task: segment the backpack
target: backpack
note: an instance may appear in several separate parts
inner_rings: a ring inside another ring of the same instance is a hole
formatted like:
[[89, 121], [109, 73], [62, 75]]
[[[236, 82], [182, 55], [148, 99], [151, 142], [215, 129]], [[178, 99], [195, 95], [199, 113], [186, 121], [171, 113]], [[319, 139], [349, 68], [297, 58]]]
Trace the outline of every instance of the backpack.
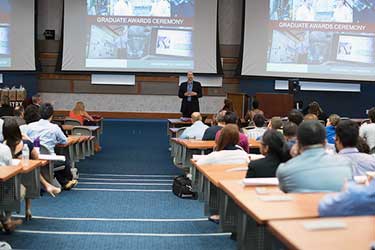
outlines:
[[172, 189], [173, 193], [177, 196], [181, 198], [191, 198], [195, 199], [196, 195], [196, 193], [192, 192], [192, 185], [191, 180], [184, 175], [182, 175], [174, 178]]

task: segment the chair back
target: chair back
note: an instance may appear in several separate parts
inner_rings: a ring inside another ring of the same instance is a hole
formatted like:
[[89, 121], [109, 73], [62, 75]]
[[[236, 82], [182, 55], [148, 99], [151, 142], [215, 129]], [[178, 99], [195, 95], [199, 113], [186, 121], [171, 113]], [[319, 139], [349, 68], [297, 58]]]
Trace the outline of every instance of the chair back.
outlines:
[[82, 126], [75, 126], [72, 130], [72, 135], [79, 135], [88, 136], [92, 136], [92, 132], [89, 128]]
[[79, 122], [78, 120], [67, 117], [66, 116], [64, 123], [66, 125], [81, 126], [80, 120]]
[[179, 138], [187, 127], [181, 127], [181, 129], [180, 127], [176, 133], [176, 138]]
[[45, 145], [40, 144], [40, 154], [47, 154], [48, 155], [52, 153], [46, 148], [48, 147], [43, 146]]

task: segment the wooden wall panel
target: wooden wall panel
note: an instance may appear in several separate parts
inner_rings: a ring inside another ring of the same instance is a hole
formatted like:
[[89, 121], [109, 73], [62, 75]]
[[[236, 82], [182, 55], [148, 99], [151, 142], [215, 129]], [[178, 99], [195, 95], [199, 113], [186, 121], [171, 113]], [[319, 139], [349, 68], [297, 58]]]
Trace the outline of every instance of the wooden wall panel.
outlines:
[[62, 79], [57, 80], [43, 79], [39, 79], [38, 84], [38, 92], [60, 93], [69, 93], [70, 91], [70, 81], [68, 80], [60, 80]]
[[74, 83], [74, 93], [86, 93], [117, 94], [137, 94], [137, 87], [135, 86], [126, 86], [106, 85], [92, 85], [90, 81], [75, 80]]
[[177, 95], [178, 93], [178, 84], [176, 83], [173, 84], [169, 83], [149, 82], [142, 82], [142, 86], [141, 93], [139, 94], [153, 95], [157, 94], [166, 95]]

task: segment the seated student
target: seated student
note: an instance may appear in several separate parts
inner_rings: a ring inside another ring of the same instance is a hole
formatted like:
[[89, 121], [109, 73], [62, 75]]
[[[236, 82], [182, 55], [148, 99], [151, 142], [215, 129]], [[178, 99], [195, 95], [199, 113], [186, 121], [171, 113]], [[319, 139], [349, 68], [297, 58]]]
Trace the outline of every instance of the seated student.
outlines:
[[83, 126], [85, 119], [90, 121], [94, 121], [94, 119], [85, 111], [85, 107], [83, 102], [77, 102], [74, 108], [70, 111], [69, 116], [71, 118], [79, 121]]
[[245, 116], [245, 120], [249, 122], [252, 122], [255, 115], [258, 114], [264, 115], [264, 112], [263, 111], [259, 109], [259, 101], [255, 99], [254, 99], [252, 103], [252, 109], [250, 111], [249, 110]]
[[360, 127], [359, 134], [361, 137], [365, 139], [371, 150], [375, 147], [375, 106], [368, 111], [368, 116], [370, 120], [371, 123], [367, 124], [368, 123], [365, 123]]
[[248, 163], [250, 160], [248, 154], [239, 146], [237, 144], [239, 141], [239, 129], [237, 125], [233, 124], [228, 124], [221, 130], [220, 135], [217, 139], [215, 151], [202, 158], [197, 161], [198, 164], [212, 164], [216, 163], [225, 164], [232, 164]]
[[20, 125], [20, 129], [22, 134], [24, 138], [28, 138], [26, 134], [27, 130], [27, 125], [28, 124], [39, 121], [41, 118], [39, 107], [38, 107], [35, 105], [29, 105], [25, 110], [24, 115], [24, 119], [26, 123], [26, 124], [22, 125]]
[[[11, 217], [11, 211], [5, 211], [0, 211], [0, 221], [4, 230], [7, 232], [11, 232], [15, 230], [16, 226], [22, 224], [22, 220], [12, 220]], [[0, 144], [0, 169], [2, 165], [3, 166], [10, 166], [12, 161], [12, 155], [10, 150], [9, 147], [3, 144]]]
[[12, 116], [5, 116], [1, 117], [4, 118], [2, 119], [9, 118], [16, 120], [16, 122], [17, 122], [19, 126], [25, 124], [25, 120], [23, 118], [24, 114], [24, 110], [23, 106], [18, 106], [14, 108], [14, 115]]
[[[4, 121], [3, 131], [4, 139], [4, 143], [10, 148], [13, 158], [22, 158], [22, 151], [25, 144], [29, 149], [29, 159], [38, 159], [39, 156], [32, 142], [27, 140], [22, 140], [21, 132], [17, 123], [14, 119], [8, 118]], [[40, 181], [46, 191], [52, 195], [54, 198], [56, 194], [61, 193], [61, 189], [53, 186], [53, 185], [46, 181], [42, 174], [39, 174]], [[31, 217], [31, 200], [26, 198], [26, 216], [29, 220]], [[27, 185], [23, 184], [26, 188], [27, 190]]]
[[265, 158], [256, 160], [250, 162], [246, 176], [246, 178], [252, 178], [275, 177], [276, 175], [276, 171], [280, 163], [285, 161], [289, 159], [289, 156], [287, 152], [287, 146], [284, 139], [282, 134], [276, 130], [271, 129], [266, 131], [262, 137], [260, 145], [260, 153], [265, 156]]
[[314, 114], [308, 114], [304, 116], [304, 121], [311, 121], [318, 120], [318, 117]]
[[218, 112], [222, 111], [226, 111], [235, 112], [234, 110], [233, 103], [231, 99], [227, 99], [227, 97], [224, 101], [224, 105], [222, 109]]
[[208, 126], [203, 123], [201, 114], [198, 112], [193, 112], [191, 116], [193, 124], [189, 127], [186, 128], [180, 136], [181, 139], [196, 139], [201, 140], [204, 134], [204, 133], [208, 127]]
[[358, 139], [358, 141], [356, 147], [357, 148], [359, 152], [367, 154], [373, 154], [370, 150], [370, 148], [366, 142], [363, 138], [359, 136]]
[[264, 116], [260, 114], [256, 114], [253, 118], [253, 121], [255, 125], [255, 128], [251, 129], [250, 128], [247, 132], [248, 137], [251, 139], [253, 139], [258, 140], [264, 133], [267, 129], [265, 126], [265, 122], [266, 120]]
[[270, 128], [276, 130], [281, 130], [283, 126], [283, 123], [281, 117], [274, 116], [276, 117], [272, 117], [270, 122], [268, 126]]
[[375, 158], [371, 155], [363, 153], [360, 153], [356, 147], [358, 143], [359, 132], [358, 124], [350, 120], [344, 120], [339, 123], [336, 128], [336, 138], [335, 142], [336, 144], [336, 148], [339, 154], [348, 158], [352, 161], [353, 165], [353, 176], [362, 175], [366, 175], [366, 171], [375, 171]]
[[344, 191], [338, 194], [333, 194], [327, 195], [320, 201], [319, 206], [319, 215], [323, 217], [348, 216], [358, 216], [375, 215], [375, 179], [368, 178], [370, 179], [366, 185], [359, 185], [352, 182], [348, 184], [344, 185]]
[[297, 141], [297, 131], [298, 127], [295, 123], [291, 122], [287, 122], [283, 127], [283, 134], [286, 141], [286, 144], [289, 151], [296, 143]]
[[335, 114], [331, 114], [328, 119], [327, 122], [326, 126], [327, 142], [329, 144], [335, 144], [336, 129], [335, 131], [335, 129], [337, 125], [340, 121], [340, 116], [339, 116]]
[[[67, 144], [67, 138], [61, 129], [56, 124], [52, 124], [51, 121], [53, 117], [53, 106], [49, 103], [43, 103], [40, 107], [40, 112], [41, 120], [28, 124], [26, 128], [26, 134], [32, 141], [39, 137], [41, 145], [45, 146], [49, 151], [49, 152], [53, 154], [55, 153], [54, 148], [57, 144]], [[69, 160], [66, 160], [64, 170], [59, 171], [55, 172], [55, 176], [59, 182], [65, 190], [69, 190], [78, 183], [75, 179], [74, 181], [71, 171], [71, 168]]]
[[[237, 126], [238, 118], [235, 112], [231, 112], [227, 111], [224, 117], [224, 121], [227, 127], [228, 124], [236, 124]], [[249, 146], [248, 139], [246, 135], [240, 132], [239, 137], [239, 142], [236, 144], [238, 145], [246, 152], [248, 153], [249, 151]], [[216, 133], [215, 139], [217, 142], [221, 132], [220, 130]]]
[[325, 142], [326, 136], [324, 126], [318, 121], [304, 121], [299, 127], [297, 133], [298, 146], [300, 154], [294, 158], [285, 163], [280, 164], [277, 170], [276, 175], [279, 180], [280, 189], [286, 192], [308, 192], [331, 191], [340, 191], [345, 179], [352, 179], [352, 163], [346, 158], [341, 156], [328, 154], [325, 150]]
[[1, 100], [0, 115], [0, 117], [7, 116], [13, 116], [14, 114], [14, 108], [10, 106], [10, 100], [8, 96], [3, 96]]
[[227, 111], [223, 110], [218, 113], [215, 118], [217, 123], [217, 125], [214, 125], [206, 129], [203, 136], [202, 140], [215, 140], [216, 133], [224, 127], [225, 125], [224, 117], [226, 112]]
[[304, 118], [303, 114], [299, 111], [295, 109], [294, 109], [290, 111], [289, 110], [288, 116], [287, 114], [288, 120], [289, 122], [293, 122], [294, 123], [298, 126], [303, 122]]
[[318, 102], [314, 101], [310, 103], [308, 109], [308, 114], [313, 114], [317, 116], [318, 120], [320, 120], [326, 122], [327, 118], [328, 118], [325, 112], [323, 111]]

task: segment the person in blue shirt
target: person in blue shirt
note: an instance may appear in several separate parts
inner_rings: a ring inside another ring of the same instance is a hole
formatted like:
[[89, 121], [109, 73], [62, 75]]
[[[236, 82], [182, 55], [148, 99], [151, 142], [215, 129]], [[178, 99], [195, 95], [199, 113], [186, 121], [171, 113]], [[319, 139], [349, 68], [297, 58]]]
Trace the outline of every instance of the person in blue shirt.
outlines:
[[340, 155], [346, 157], [352, 161], [353, 165], [353, 175], [356, 176], [366, 175], [366, 172], [371, 171], [375, 171], [375, 157], [369, 154], [359, 152], [357, 148], [359, 137], [359, 129], [358, 124], [350, 120], [346, 120], [339, 123], [336, 128], [336, 139], [335, 141], [336, 145], [336, 149]]
[[360, 185], [353, 182], [348, 183], [345, 188], [346, 190], [338, 194], [333, 194], [327, 195], [320, 201], [319, 206], [319, 215], [323, 217], [344, 216], [356, 216], [375, 215], [375, 179], [373, 179], [365, 185]]
[[304, 121], [299, 127], [297, 133], [297, 144], [300, 155], [299, 155], [285, 163], [279, 165], [276, 174], [279, 181], [280, 189], [286, 192], [329, 192], [340, 191], [345, 179], [352, 179], [352, 164], [350, 160], [342, 156], [329, 154], [325, 149], [325, 144], [326, 135], [324, 126], [318, 121]]
[[327, 121], [326, 128], [327, 139], [327, 143], [330, 144], [334, 145], [335, 143], [336, 130], [335, 128], [338, 124], [340, 121], [340, 116], [339, 116], [335, 114], [331, 114], [328, 119]]

